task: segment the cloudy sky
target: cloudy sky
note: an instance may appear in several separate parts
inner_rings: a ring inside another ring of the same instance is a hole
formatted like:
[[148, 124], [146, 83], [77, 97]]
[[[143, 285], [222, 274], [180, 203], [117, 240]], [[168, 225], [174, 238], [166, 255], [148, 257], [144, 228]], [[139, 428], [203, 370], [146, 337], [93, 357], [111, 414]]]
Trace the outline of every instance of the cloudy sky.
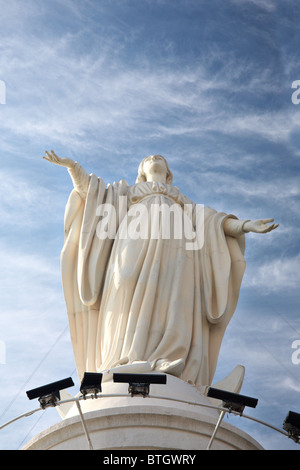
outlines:
[[[60, 252], [62, 247], [64, 210], [72, 185], [67, 171], [43, 160], [45, 150], [55, 149], [56, 154], [78, 160], [88, 173], [100, 174], [107, 183], [124, 179], [133, 185], [140, 160], [150, 154], [158, 153], [166, 156], [174, 175], [174, 184], [194, 201], [245, 219], [272, 217], [281, 225], [274, 232], [263, 235], [248, 234], [246, 253], [247, 268], [236, 313], [225, 334], [215, 379], [220, 380], [238, 364], [244, 364], [246, 372], [242, 393], [259, 399], [257, 408], [246, 413], [280, 428], [288, 410], [300, 412], [300, 351], [300, 318], [300, 219], [299, 215], [300, 187], [300, 108], [297, 104], [297, 89], [292, 88], [293, 81], [300, 80], [299, 51], [300, 3], [295, 0], [97, 0], [0, 0], [1, 21], [0, 36], [0, 204], [1, 226], [0, 249], [1, 270], [0, 357], [0, 425], [38, 405], [27, 400], [26, 390], [70, 376], [77, 385], [71, 393], [77, 394], [78, 387], [60, 278]], [[55, 409], [48, 409], [4, 428], [0, 433], [0, 449], [20, 449], [32, 436], [60, 420]], [[281, 434], [246, 419], [229, 416], [229, 422], [251, 434], [267, 449], [300, 449], [295, 443]]]

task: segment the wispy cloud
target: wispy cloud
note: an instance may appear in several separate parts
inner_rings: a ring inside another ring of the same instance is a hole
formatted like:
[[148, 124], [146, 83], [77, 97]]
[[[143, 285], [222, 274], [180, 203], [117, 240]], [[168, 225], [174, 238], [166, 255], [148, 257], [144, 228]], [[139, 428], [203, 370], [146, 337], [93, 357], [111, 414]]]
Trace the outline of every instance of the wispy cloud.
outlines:
[[[251, 111], [245, 112], [244, 93], [255, 94], [270, 92], [274, 82], [269, 82], [272, 70], [267, 68], [260, 74], [254, 73], [253, 64], [242, 61], [237, 65], [232, 54], [228, 54], [221, 69], [213, 75], [209, 74], [207, 60], [212, 62], [219, 57], [219, 51], [208, 51], [206, 63], [182, 66], [174, 53], [170, 55], [167, 64], [153, 64], [150, 59], [140, 53], [132, 67], [116, 47], [116, 41], [106, 39], [96, 51], [79, 54], [74, 51], [79, 45], [84, 29], [73, 32], [68, 31], [63, 35], [39, 38], [21, 31], [11, 38], [7, 38], [2, 45], [3, 51], [0, 61], [3, 78], [7, 83], [7, 102], [14, 102], [14, 108], [6, 107], [2, 123], [3, 130], [13, 132], [17, 135], [37, 138], [41, 137], [69, 146], [82, 148], [90, 145], [91, 133], [96, 133], [105, 146], [114, 134], [114, 129], [118, 127], [120, 141], [129, 141], [128, 135], [134, 131], [142, 137], [150, 133], [153, 137], [173, 135], [195, 135], [207, 132], [222, 132], [228, 135], [240, 135], [251, 133], [262, 136], [272, 141], [286, 140], [292, 129], [286, 118], [286, 113], [279, 111], [275, 113]], [[243, 114], [231, 105], [231, 95], [233, 90], [236, 97], [240, 95]], [[245, 77], [251, 77], [250, 81], [245, 82]]]
[[[2, 234], [13, 227], [13, 233], [16, 234], [16, 230], [21, 228], [24, 230], [28, 229], [32, 230], [37, 227], [41, 228], [41, 224], [47, 224], [56, 218], [60, 220], [63, 216], [58, 216], [57, 212], [52, 209], [59, 206], [62, 212], [63, 210], [64, 199], [60, 197], [56, 188], [45, 187], [40, 184], [38, 175], [30, 181], [25, 171], [23, 175], [21, 169], [16, 171], [3, 170], [0, 170], [0, 213], [2, 224]], [[45, 217], [43, 220], [39, 214], [43, 213]], [[48, 221], [45, 215], [48, 214]]]
[[300, 382], [294, 380], [289, 377], [285, 379], [281, 384], [282, 387], [289, 391], [294, 390], [292, 391], [300, 392]]
[[240, 6], [242, 4], [246, 5], [248, 4], [249, 6], [253, 5], [264, 10], [268, 12], [272, 12], [275, 11], [276, 7], [276, 2], [273, 0], [231, 0], [231, 2]]
[[253, 274], [251, 280], [251, 284], [260, 288], [261, 291], [266, 293], [282, 291], [282, 290], [288, 292], [294, 289], [299, 289], [300, 283], [300, 253], [294, 257], [286, 257], [282, 259], [276, 259], [268, 262], [258, 267], [256, 274]]

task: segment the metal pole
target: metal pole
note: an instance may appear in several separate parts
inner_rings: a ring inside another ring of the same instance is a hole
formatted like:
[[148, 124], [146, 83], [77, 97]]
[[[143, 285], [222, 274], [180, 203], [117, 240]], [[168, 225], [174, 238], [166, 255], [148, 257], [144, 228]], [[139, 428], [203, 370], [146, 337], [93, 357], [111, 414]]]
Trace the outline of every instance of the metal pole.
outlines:
[[76, 403], [80, 416], [83, 429], [87, 439], [89, 447], [89, 450], [94, 450], [89, 436], [88, 432], [83, 415], [80, 404], [80, 403], [77, 399]]
[[218, 429], [220, 426], [226, 411], [222, 410], [219, 417], [218, 421], [216, 425], [213, 433], [206, 449], [206, 450], [210, 450], [212, 444]]

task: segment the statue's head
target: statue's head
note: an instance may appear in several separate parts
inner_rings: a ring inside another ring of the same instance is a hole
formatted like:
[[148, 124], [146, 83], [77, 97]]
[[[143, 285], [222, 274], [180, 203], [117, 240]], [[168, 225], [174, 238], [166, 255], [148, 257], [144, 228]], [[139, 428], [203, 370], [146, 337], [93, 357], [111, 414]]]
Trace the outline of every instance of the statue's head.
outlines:
[[164, 166], [166, 170], [166, 183], [168, 184], [172, 184], [173, 179], [173, 175], [169, 167], [168, 163], [166, 159], [160, 155], [152, 155], [143, 159], [139, 166], [138, 171], [138, 175], [136, 181], [136, 183], [145, 182], [147, 181], [147, 169], [144, 167], [147, 166], [147, 162], [150, 160], [156, 160], [157, 163], [161, 162]]

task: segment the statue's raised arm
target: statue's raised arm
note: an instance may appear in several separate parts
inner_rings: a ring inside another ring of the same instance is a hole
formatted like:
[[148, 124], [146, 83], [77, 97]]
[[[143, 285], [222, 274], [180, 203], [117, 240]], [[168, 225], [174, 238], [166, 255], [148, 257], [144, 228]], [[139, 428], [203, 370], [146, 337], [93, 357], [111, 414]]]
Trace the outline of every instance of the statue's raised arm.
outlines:
[[85, 199], [87, 193], [90, 177], [86, 172], [81, 166], [80, 164], [76, 162], [69, 158], [64, 158], [60, 157], [52, 150], [49, 152], [45, 150], [46, 156], [43, 156], [44, 159], [59, 166], [67, 168], [72, 179], [74, 187], [83, 199]]
[[44, 159], [48, 161], [57, 165], [65, 167], [69, 169], [74, 167], [75, 163], [72, 159], [68, 158], [62, 158], [56, 155], [54, 151], [52, 149], [50, 152], [46, 151], [45, 150], [46, 156], [43, 156]]

